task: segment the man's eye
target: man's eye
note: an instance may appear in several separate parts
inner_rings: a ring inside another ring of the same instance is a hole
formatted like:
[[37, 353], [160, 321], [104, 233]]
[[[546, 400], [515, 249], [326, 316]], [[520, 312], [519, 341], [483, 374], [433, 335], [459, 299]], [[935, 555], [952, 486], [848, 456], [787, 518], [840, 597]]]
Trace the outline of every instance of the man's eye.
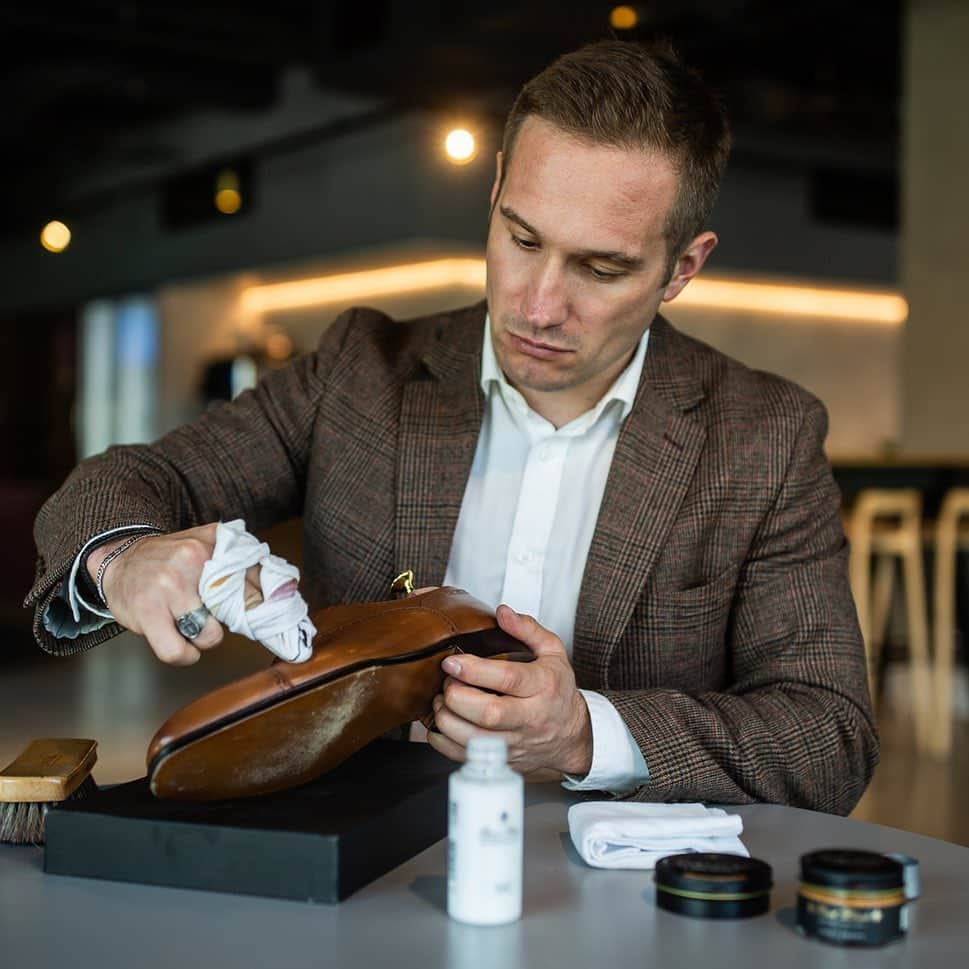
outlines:
[[618, 272], [608, 272], [589, 265], [588, 270], [591, 276], [598, 281], [605, 282], [609, 282], [620, 278], [626, 274], [624, 273]]
[[532, 240], [527, 240], [513, 234], [510, 234], [514, 244], [521, 249], [528, 251], [535, 251], [538, 247], [538, 243]]

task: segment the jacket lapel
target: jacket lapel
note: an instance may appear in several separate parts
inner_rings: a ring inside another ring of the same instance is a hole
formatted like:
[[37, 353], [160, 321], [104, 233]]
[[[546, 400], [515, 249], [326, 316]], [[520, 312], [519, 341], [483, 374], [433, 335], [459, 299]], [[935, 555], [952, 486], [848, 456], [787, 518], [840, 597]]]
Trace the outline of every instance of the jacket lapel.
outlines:
[[399, 569], [413, 569], [417, 586], [442, 584], [453, 537], [484, 414], [480, 380], [481, 345], [485, 312], [483, 303], [453, 317], [445, 317], [438, 339], [423, 357], [425, 373], [405, 385], [402, 398], [397, 472], [396, 559]]
[[635, 404], [620, 431], [587, 561], [577, 610], [572, 660], [580, 686], [607, 688], [609, 660], [642, 591], [689, 486], [707, 436], [706, 427], [687, 412], [704, 397], [703, 389], [676, 332], [659, 316], [652, 325], [650, 341]]

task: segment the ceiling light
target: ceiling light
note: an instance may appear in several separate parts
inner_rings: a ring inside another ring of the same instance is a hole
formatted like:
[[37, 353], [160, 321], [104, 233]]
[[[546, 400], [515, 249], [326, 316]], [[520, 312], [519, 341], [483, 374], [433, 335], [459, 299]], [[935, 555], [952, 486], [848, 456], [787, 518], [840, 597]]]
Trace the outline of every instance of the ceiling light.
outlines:
[[347, 303], [384, 296], [455, 287], [484, 290], [485, 281], [485, 262], [478, 258], [447, 258], [279, 283], [255, 285], [242, 292], [243, 309], [255, 313], [332, 303]]
[[908, 314], [907, 302], [900, 294], [889, 290], [866, 290], [835, 287], [758, 282], [707, 276], [696, 278], [682, 291], [676, 302], [683, 307], [705, 307], [749, 313], [763, 313], [812, 318], [817, 321], [845, 321], [892, 326], [904, 324]]
[[238, 173], [231, 169], [224, 169], [216, 175], [216, 189], [214, 199], [215, 206], [219, 212], [229, 215], [234, 214], [239, 211], [242, 205], [242, 197], [240, 189], [240, 181]]
[[472, 160], [476, 153], [476, 146], [474, 137], [468, 130], [459, 128], [450, 131], [445, 140], [445, 149], [448, 159], [455, 164], [466, 164]]
[[621, 5], [612, 9], [610, 13], [610, 24], [613, 29], [620, 30], [630, 30], [636, 27], [638, 23], [638, 16], [637, 12], [633, 7], [625, 5]]
[[67, 225], [60, 221], [55, 220], [46, 224], [40, 234], [40, 240], [43, 247], [50, 252], [59, 253], [66, 249], [71, 240], [71, 233]]

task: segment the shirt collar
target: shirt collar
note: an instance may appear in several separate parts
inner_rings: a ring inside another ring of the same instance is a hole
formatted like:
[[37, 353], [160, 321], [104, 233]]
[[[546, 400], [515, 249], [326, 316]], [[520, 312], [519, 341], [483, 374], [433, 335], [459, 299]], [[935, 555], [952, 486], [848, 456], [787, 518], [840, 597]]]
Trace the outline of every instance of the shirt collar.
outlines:
[[[605, 408], [615, 400], [621, 404], [620, 421], [625, 420], [632, 408], [638, 388], [649, 340], [650, 329], [646, 328], [629, 363], [595, 406], [572, 422], [580, 421], [585, 426], [589, 426], [597, 420]], [[491, 386], [496, 386], [500, 394], [507, 400], [521, 398], [521, 394], [508, 382], [495, 357], [491, 335], [490, 314], [486, 314], [482, 351], [481, 378], [480, 382], [482, 390], [487, 398]]]

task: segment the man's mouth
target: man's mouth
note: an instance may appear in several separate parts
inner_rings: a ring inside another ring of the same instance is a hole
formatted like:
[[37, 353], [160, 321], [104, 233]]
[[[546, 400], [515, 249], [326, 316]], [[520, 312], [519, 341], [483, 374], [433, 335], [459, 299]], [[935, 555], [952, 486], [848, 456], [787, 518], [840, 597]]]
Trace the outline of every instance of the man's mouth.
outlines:
[[521, 352], [527, 355], [541, 359], [554, 359], [564, 354], [574, 352], [570, 349], [533, 340], [510, 333], [508, 335], [514, 347]]

